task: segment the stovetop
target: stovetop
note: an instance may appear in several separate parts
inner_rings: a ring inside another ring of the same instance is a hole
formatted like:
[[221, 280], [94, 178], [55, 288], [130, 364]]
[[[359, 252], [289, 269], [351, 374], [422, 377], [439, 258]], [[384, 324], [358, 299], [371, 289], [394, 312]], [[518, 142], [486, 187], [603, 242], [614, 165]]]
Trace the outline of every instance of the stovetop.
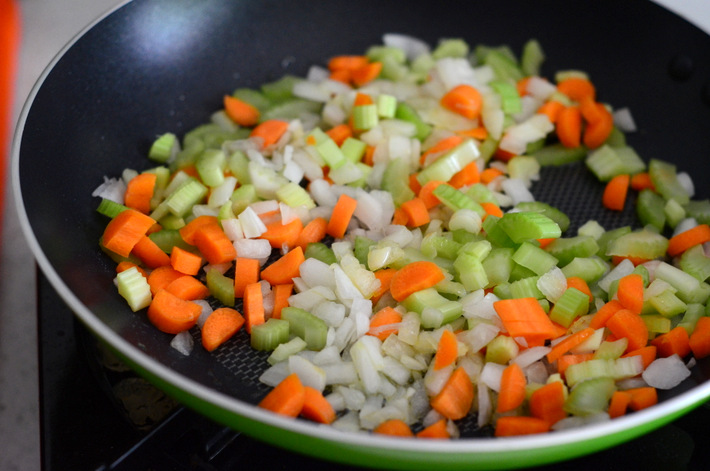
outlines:
[[[45, 277], [40, 274], [38, 281], [38, 305], [41, 443], [42, 466], [44, 471], [73, 470], [157, 471], [258, 469], [267, 470], [300, 469], [342, 471], [361, 469], [323, 461], [274, 447], [240, 434], [175, 403], [105, 352], [60, 299]], [[614, 470], [705, 470], [710, 459], [710, 402], [675, 421], [647, 435], [603, 452], [548, 466], [530, 469], [558, 471], [595, 469]]]

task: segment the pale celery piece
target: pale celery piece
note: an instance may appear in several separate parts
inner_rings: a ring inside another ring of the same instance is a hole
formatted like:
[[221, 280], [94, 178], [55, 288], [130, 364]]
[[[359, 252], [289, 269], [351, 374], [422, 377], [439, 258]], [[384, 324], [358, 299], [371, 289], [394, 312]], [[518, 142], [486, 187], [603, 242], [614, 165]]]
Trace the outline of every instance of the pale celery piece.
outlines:
[[118, 292], [127, 302], [133, 312], [135, 312], [149, 306], [152, 299], [150, 287], [145, 277], [140, 273], [136, 267], [132, 267], [117, 274], [116, 278], [118, 286]]
[[289, 330], [290, 324], [287, 320], [271, 318], [262, 324], [253, 326], [250, 336], [250, 340], [252, 348], [263, 351], [272, 351], [282, 344], [289, 340]]
[[309, 312], [299, 308], [289, 306], [282, 309], [281, 314], [281, 319], [287, 322], [291, 333], [305, 340], [309, 350], [320, 350], [326, 345], [327, 333], [328, 328], [324, 321], [315, 316]]

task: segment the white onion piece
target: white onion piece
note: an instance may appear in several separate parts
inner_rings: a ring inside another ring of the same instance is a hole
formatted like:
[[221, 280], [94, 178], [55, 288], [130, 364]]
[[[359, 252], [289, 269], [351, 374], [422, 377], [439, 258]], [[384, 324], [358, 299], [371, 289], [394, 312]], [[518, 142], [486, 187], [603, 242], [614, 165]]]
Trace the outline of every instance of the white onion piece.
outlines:
[[503, 365], [491, 362], [487, 362], [484, 366], [480, 376], [479, 380], [492, 390], [496, 392], [500, 392], [500, 384], [503, 371], [505, 369], [505, 365]]
[[678, 172], [677, 177], [678, 183], [682, 186], [689, 197], [692, 198], [695, 194], [695, 186], [693, 182], [692, 177], [686, 172]]
[[207, 318], [213, 311], [213, 310], [209, 303], [205, 300], [196, 300], [191, 301], [198, 305], [202, 308], [199, 318], [198, 316], [197, 324], [199, 328], [203, 328], [202, 327]]
[[480, 381], [477, 386], [478, 409], [477, 416], [477, 426], [482, 427], [489, 423], [491, 419], [493, 410], [492, 402], [489, 389], [483, 381]]
[[224, 219], [221, 222], [223, 230], [228, 239], [233, 242], [240, 239], [244, 239], [244, 234], [241, 227], [241, 224], [238, 218], [230, 218]]
[[695, 218], [684, 218], [678, 223], [674, 229], [673, 234], [674, 236], [693, 228], [699, 224]]
[[233, 244], [239, 257], [252, 258], [258, 259], [262, 265], [264, 264], [271, 254], [271, 246], [268, 240], [264, 239], [241, 239], [234, 241]]
[[612, 113], [614, 123], [621, 131], [626, 132], [634, 132], [638, 129], [629, 108], [624, 107], [616, 110]]
[[193, 349], [194, 345], [194, 340], [192, 336], [189, 331], [184, 331], [175, 335], [170, 342], [170, 346], [185, 356], [189, 356]]
[[383, 43], [384, 45], [398, 48], [404, 51], [408, 60], [411, 61], [422, 55], [430, 52], [430, 48], [427, 43], [417, 38], [404, 34], [388, 33], [383, 35]]
[[288, 366], [291, 373], [295, 373], [299, 378], [304, 386], [309, 386], [320, 391], [324, 390], [326, 383], [326, 374], [324, 370], [303, 357], [299, 355], [291, 355], [288, 359]]
[[507, 178], [501, 181], [501, 186], [506, 195], [510, 197], [514, 206], [522, 202], [534, 202], [535, 200], [533, 195], [527, 188], [524, 180], [520, 179]]
[[120, 204], [124, 204], [124, 197], [126, 190], [126, 184], [122, 179], [114, 178], [109, 178], [104, 175], [104, 182], [95, 189], [92, 193], [92, 197], [100, 197]]
[[567, 280], [563, 272], [559, 267], [555, 266], [545, 274], [541, 275], [536, 284], [537, 288], [541, 291], [550, 302], [555, 303], [557, 302], [567, 288]]
[[537, 347], [532, 347], [525, 350], [515, 357], [512, 362], [517, 364], [523, 369], [543, 358], [550, 351], [550, 347], [540, 346], [535, 346]]
[[610, 288], [611, 283], [631, 273], [635, 268], [635, 267], [631, 261], [627, 259], [624, 259], [606, 275], [598, 282], [598, 286], [605, 291], [608, 292]]
[[665, 358], [659, 358], [655, 360], [646, 368], [642, 374], [644, 381], [650, 386], [660, 389], [671, 389], [679, 385], [685, 379], [691, 375], [690, 371], [680, 357], [676, 354]]

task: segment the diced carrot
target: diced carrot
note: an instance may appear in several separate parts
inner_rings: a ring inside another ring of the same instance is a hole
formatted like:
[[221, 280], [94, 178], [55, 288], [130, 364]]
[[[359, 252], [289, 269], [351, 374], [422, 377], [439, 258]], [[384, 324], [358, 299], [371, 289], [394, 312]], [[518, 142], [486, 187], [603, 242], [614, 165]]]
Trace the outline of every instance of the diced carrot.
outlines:
[[383, 66], [383, 62], [370, 62], [352, 71], [351, 80], [354, 86], [361, 87], [376, 79], [381, 73]]
[[218, 224], [206, 224], [198, 227], [194, 235], [194, 242], [200, 252], [210, 264], [219, 264], [231, 262], [236, 259], [236, 249], [232, 243]]
[[480, 203], [481, 207], [485, 210], [486, 215], [492, 215], [496, 217], [501, 217], [503, 216], [503, 212], [501, 208], [497, 205], [495, 203], [489, 202], [482, 202]]
[[329, 78], [332, 80], [344, 83], [350, 85], [352, 76], [352, 71], [348, 69], [341, 68], [341, 69], [332, 70], [329, 75]]
[[594, 297], [586, 281], [580, 277], [576, 276], [567, 277], [567, 288], [573, 287], [584, 293], [588, 295], [590, 302], [594, 302]]
[[165, 333], [176, 334], [192, 328], [196, 323], [203, 308], [194, 302], [182, 299], [165, 290], [160, 290], [154, 296], [147, 310], [147, 317], [154, 326]]
[[536, 239], [539, 244], [540, 249], [541, 248], [545, 248], [546, 247], [553, 242], [557, 238], [542, 238], [540, 239]]
[[170, 257], [170, 265], [176, 270], [187, 275], [192, 275], [194, 276], [198, 274], [203, 262], [202, 257], [195, 253], [189, 252], [179, 247], [174, 247], [171, 252]]
[[590, 149], [596, 149], [605, 143], [614, 128], [614, 123], [612, 114], [607, 110], [605, 106], [599, 103], [595, 103], [596, 112], [597, 116], [595, 116], [594, 121], [589, 121], [585, 127], [583, 133], [582, 142]]
[[293, 373], [289, 375], [270, 391], [260, 402], [258, 406], [267, 410], [283, 415], [296, 418], [301, 412], [305, 401], [305, 388], [297, 375]]
[[608, 411], [610, 418], [616, 418], [625, 415], [632, 399], [632, 395], [625, 391], [615, 391], [612, 395], [609, 406]]
[[376, 278], [380, 281], [380, 285], [371, 298], [373, 305], [377, 303], [384, 294], [389, 291], [390, 286], [392, 278], [396, 272], [396, 269], [392, 268], [384, 268], [386, 269], [381, 269], [374, 272]]
[[212, 224], [219, 224], [218, 218], [215, 216], [206, 215], [202, 215], [193, 219], [179, 229], [178, 231], [182, 239], [187, 243], [191, 245], [195, 245], [194, 237], [197, 230], [201, 227], [205, 225]]
[[451, 438], [450, 434], [447, 427], [447, 419], [440, 419], [433, 423], [416, 433], [416, 438], [435, 439], [447, 439]]
[[655, 191], [655, 187], [652, 181], [648, 172], [640, 172], [635, 174], [631, 176], [630, 184], [631, 188], [636, 191], [641, 191], [645, 189], [649, 189]]
[[521, 367], [516, 363], [512, 363], [506, 367], [502, 372], [500, 390], [498, 396], [498, 400], [496, 408], [496, 412], [503, 413], [511, 411], [516, 409], [522, 405], [525, 399], [526, 393], [525, 388], [527, 381], [524, 373]]
[[259, 122], [260, 114], [259, 110], [252, 105], [232, 96], [224, 95], [223, 104], [225, 112], [229, 118], [240, 126], [251, 127], [255, 125]]
[[121, 212], [112, 219], [107, 225], [102, 236], [102, 243], [105, 248], [123, 257], [128, 257], [136, 244], [156, 222], [151, 217], [133, 209], [128, 209]]
[[578, 107], [576, 106], [567, 106], [558, 112], [556, 123], [556, 133], [561, 144], [568, 148], [575, 148], [581, 146], [582, 126], [582, 117]]
[[595, 99], [596, 94], [594, 85], [587, 79], [579, 77], [571, 77], [558, 82], [557, 87], [558, 91], [566, 95], [573, 100], [578, 102], [587, 97], [593, 99]]
[[403, 420], [399, 419], [388, 419], [381, 423], [373, 429], [373, 433], [378, 434], [401, 437], [413, 437], [414, 435], [410, 427]]
[[343, 193], [340, 196], [332, 212], [326, 228], [326, 233], [336, 238], [342, 238], [346, 231], [357, 205], [357, 200]]
[[480, 182], [480, 175], [477, 163], [474, 161], [465, 166], [459, 171], [455, 174], [452, 177], [449, 181], [450, 185], [456, 188], [461, 188], [465, 186], [472, 185]]
[[469, 119], [476, 119], [480, 114], [483, 103], [482, 97], [479, 91], [475, 88], [466, 84], [456, 86], [445, 93], [440, 102], [443, 107], [453, 112], [461, 115]]
[[602, 197], [602, 204], [608, 209], [616, 211], [623, 211], [627, 196], [630, 180], [630, 176], [627, 174], [620, 174], [622, 175], [617, 175], [607, 182]]
[[429, 213], [424, 202], [418, 197], [412, 199], [404, 202], [399, 206], [407, 214], [407, 226], [415, 228], [430, 223], [430, 218]]
[[208, 351], [213, 351], [236, 334], [245, 323], [245, 319], [237, 310], [227, 307], [222, 307], [215, 310], [208, 316], [200, 330], [201, 334], [201, 341], [204, 348]]
[[237, 257], [235, 263], [234, 283], [235, 297], [239, 298], [243, 297], [245, 287], [250, 284], [259, 282], [261, 268], [259, 260], [250, 258], [241, 257]]
[[289, 123], [286, 121], [275, 119], [271, 119], [263, 122], [254, 127], [250, 134], [250, 137], [262, 138], [263, 148], [267, 148], [275, 144], [283, 135], [288, 130]]
[[634, 256], [621, 256], [613, 255], [612, 258], [612, 264], [615, 266], [622, 262], [624, 260], [629, 260], [635, 266], [645, 263], [650, 260], [645, 258]]
[[642, 360], [642, 365], [645, 370], [657, 357], [657, 350], [656, 346], [652, 345], [648, 345], [631, 351], [629, 351], [621, 356], [624, 357], [640, 356]]
[[558, 117], [560, 112], [565, 106], [562, 102], [555, 100], [551, 100], [546, 102], [537, 109], [538, 114], [546, 114], [551, 123], [556, 123]]
[[535, 417], [521, 416], [504, 416], [499, 418], [496, 422], [494, 436], [499, 437], [514, 436], [544, 433], [550, 431], [550, 426], [547, 421]]
[[150, 203], [154, 193], [157, 176], [155, 173], [142, 173], [137, 175], [128, 181], [124, 195], [124, 205], [131, 208], [146, 214], [150, 213], [151, 209]]
[[341, 69], [350, 70], [355, 70], [362, 67], [366, 65], [369, 61], [367, 57], [363, 55], [339, 55], [331, 58], [328, 62], [328, 69], [332, 71]]
[[160, 266], [170, 265], [170, 258], [149, 236], [142, 236], [133, 247], [132, 253], [140, 259], [147, 268], [156, 268]]
[[209, 294], [209, 289], [195, 277], [187, 275], [182, 275], [171, 282], [163, 289], [182, 299], [191, 301], [206, 298]]
[[259, 282], [250, 284], [245, 287], [243, 298], [243, 310], [246, 323], [246, 331], [251, 334], [252, 327], [265, 323], [265, 312], [263, 302], [263, 296], [261, 288], [261, 284]]
[[457, 136], [466, 137], [474, 139], [481, 141], [485, 140], [488, 136], [488, 130], [482, 126], [456, 132]]
[[529, 93], [527, 89], [529, 83], [531, 79], [532, 78], [528, 76], [521, 79], [519, 79], [516, 83], [516, 89], [520, 97], [527, 95]]
[[689, 338], [689, 345], [693, 354], [696, 359], [700, 359], [705, 357], [710, 356], [710, 317], [703, 316], [698, 320], [694, 329]]
[[306, 224], [301, 231], [296, 241], [296, 245], [301, 247], [304, 252], [308, 244], [312, 243], [319, 242], [326, 236], [327, 220], [321, 217], [316, 217]]
[[601, 307], [593, 316], [590, 322], [590, 327], [594, 329], [605, 327], [608, 320], [618, 311], [625, 307], [617, 300], [610, 300]]
[[455, 420], [461, 419], [467, 415], [472, 407], [474, 396], [474, 390], [473, 383], [463, 367], [458, 367], [454, 371], [438, 394], [431, 399], [430, 403], [432, 408], [448, 419]]
[[431, 209], [438, 205], [441, 201], [433, 193], [436, 188], [445, 182], [438, 180], [430, 180], [422, 186], [418, 193], [418, 197], [423, 201], [427, 209]]
[[281, 220], [276, 221], [266, 225], [267, 230], [259, 237], [268, 240], [272, 248], [281, 249], [285, 247], [291, 248], [297, 245], [299, 236], [304, 227], [302, 221], [298, 218], [294, 218], [293, 220], [285, 224], [283, 224]]
[[657, 389], [653, 387], [639, 387], [627, 390], [625, 391], [631, 395], [631, 400], [629, 404], [630, 409], [634, 411], [642, 410], [658, 403]]
[[640, 316], [627, 309], [621, 309], [608, 319], [606, 326], [616, 338], [626, 337], [628, 341], [627, 351], [635, 350], [646, 345], [648, 341], [648, 328]]
[[397, 271], [392, 278], [390, 286], [390, 292], [394, 299], [401, 302], [413, 293], [433, 286], [446, 278], [440, 267], [431, 261], [415, 261], [404, 266]]
[[669, 239], [667, 251], [668, 255], [674, 257], [680, 255], [688, 249], [694, 246], [710, 241], [710, 226], [706, 224], [699, 224], [699, 225], [675, 235]]
[[171, 282], [184, 275], [183, 273], [179, 272], [168, 265], [169, 266], [163, 266], [152, 270], [148, 275], [147, 280], [153, 295], [170, 284]]
[[422, 186], [419, 182], [417, 177], [418, 175], [417, 173], [413, 173], [409, 175], [409, 187], [414, 193], [414, 194], [418, 195], [421, 190]]
[[532, 416], [544, 420], [551, 425], [568, 416], [564, 409], [565, 398], [564, 389], [564, 384], [560, 381], [553, 381], [535, 390], [531, 395], [529, 399], [529, 406]]
[[683, 358], [690, 354], [691, 350], [689, 340], [689, 335], [687, 330], [682, 326], [677, 326], [668, 332], [660, 335], [653, 339], [650, 343], [657, 348], [657, 355], [661, 357], [668, 357], [674, 354], [676, 354]]
[[523, 337], [531, 341], [535, 341], [556, 338], [557, 330], [550, 319], [535, 298], [530, 297], [528, 298], [506, 299], [495, 301], [493, 305], [495, 310], [498, 314], [511, 337]]
[[391, 325], [400, 323], [402, 320], [401, 314], [389, 305], [376, 312], [370, 319], [368, 335], [371, 335], [376, 337], [383, 341], [391, 334], [395, 334], [399, 331], [395, 325], [391, 328], [384, 328]]
[[374, 104], [374, 102], [370, 95], [365, 93], [359, 92], [357, 92], [353, 103], [353, 106], [358, 106], [369, 105]]
[[341, 124], [333, 127], [325, 132], [339, 147], [349, 137], [353, 135], [352, 129], [346, 124]]
[[285, 307], [289, 306], [289, 297], [290, 297], [294, 287], [293, 283], [289, 283], [287, 284], [281, 284], [272, 286], [272, 290], [274, 297], [274, 303], [271, 318], [281, 319], [281, 310]]
[[584, 362], [590, 360], [594, 358], [594, 353], [582, 353], [580, 354], [566, 354], [561, 356], [557, 361], [557, 372], [562, 375], [563, 375], [567, 368], [572, 365]]
[[640, 314], [642, 310], [644, 302], [644, 281], [640, 274], [632, 273], [623, 277], [619, 281], [617, 291], [617, 298], [623, 307], [637, 314]]
[[408, 222], [408, 217], [405, 211], [400, 207], [396, 208], [395, 209], [392, 220], [391, 224], [396, 225], [406, 225]]
[[372, 166], [374, 165], [374, 154], [376, 147], [371, 145], [367, 145], [364, 156], [363, 155], [362, 161], [365, 165]]
[[458, 341], [455, 334], [450, 330], [444, 329], [439, 340], [434, 358], [434, 370], [439, 370], [453, 364], [456, 360], [458, 356]]
[[426, 163], [427, 159], [430, 155], [437, 155], [454, 148], [463, 142], [464, 138], [458, 135], [454, 135], [447, 137], [440, 140], [438, 142], [421, 154], [420, 159], [420, 164], [423, 165]]
[[304, 386], [305, 394], [303, 406], [301, 412], [302, 416], [317, 423], [328, 424], [332, 423], [336, 417], [335, 411], [331, 405], [319, 390], [309, 386]]
[[292, 283], [293, 278], [299, 276], [299, 269], [301, 264], [305, 259], [303, 251], [298, 245], [267, 267], [261, 271], [261, 278], [267, 281], [272, 285], [285, 284]]
[[583, 342], [595, 332], [595, 329], [588, 327], [570, 335], [566, 338], [553, 346], [546, 356], [549, 363], [553, 363], [559, 359], [563, 355], [567, 353], [572, 349]]

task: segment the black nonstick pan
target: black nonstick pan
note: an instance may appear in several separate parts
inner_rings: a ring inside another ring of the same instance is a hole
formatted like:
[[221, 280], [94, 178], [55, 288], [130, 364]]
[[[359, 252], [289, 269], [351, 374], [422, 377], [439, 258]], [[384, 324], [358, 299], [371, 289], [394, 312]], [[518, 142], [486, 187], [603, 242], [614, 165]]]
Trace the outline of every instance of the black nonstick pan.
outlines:
[[[638, 128], [627, 140], [646, 161], [654, 157], [671, 161], [695, 178], [697, 199], [707, 198], [710, 146], [710, 36], [652, 2], [600, 0], [594, 2], [536, 1], [331, 1], [317, 4], [305, 1], [173, 0], [144, 0], [123, 4], [82, 33], [53, 62], [37, 84], [21, 116], [13, 151], [13, 181], [23, 227], [39, 265], [59, 294], [91, 331], [139, 372], [184, 403], [210, 417], [270, 443], [315, 456], [358, 465], [415, 469], [498, 469], [564, 460], [613, 446], [657, 428], [710, 398], [710, 365], [700, 361], [689, 380], [662, 399], [659, 405], [614, 421], [562, 433], [502, 440], [472, 434], [453, 441], [400, 440], [339, 432], [301, 420], [283, 419], [254, 407], [269, 389], [257, 381], [267, 357], [250, 349], [246, 337], [213, 355], [196, 348], [187, 358], [169, 347], [169, 337], [151, 326], [144, 315], [132, 313], [113, 286], [114, 265], [100, 250], [97, 242], [107, 221], [96, 212], [96, 201], [90, 194], [105, 176], [117, 176], [125, 168], [145, 169], [147, 152], [155, 136], [168, 131], [181, 134], [206, 121], [221, 104], [222, 96], [238, 87], [254, 87], [287, 74], [304, 76], [311, 64], [323, 64], [334, 54], [361, 54], [369, 45], [380, 44], [384, 33], [404, 33], [434, 44], [441, 38], [464, 38], [469, 44], [508, 45], [518, 51], [529, 38], [536, 38], [547, 53], [542, 75], [565, 69], [583, 69], [593, 77], [603, 101], [631, 109]], [[532, 190], [539, 200], [551, 202], [573, 218], [573, 227], [593, 217], [607, 228], [634, 222], [633, 209], [613, 216], [598, 204], [603, 187], [578, 165], [546, 169], [544, 177], [557, 183]]]

